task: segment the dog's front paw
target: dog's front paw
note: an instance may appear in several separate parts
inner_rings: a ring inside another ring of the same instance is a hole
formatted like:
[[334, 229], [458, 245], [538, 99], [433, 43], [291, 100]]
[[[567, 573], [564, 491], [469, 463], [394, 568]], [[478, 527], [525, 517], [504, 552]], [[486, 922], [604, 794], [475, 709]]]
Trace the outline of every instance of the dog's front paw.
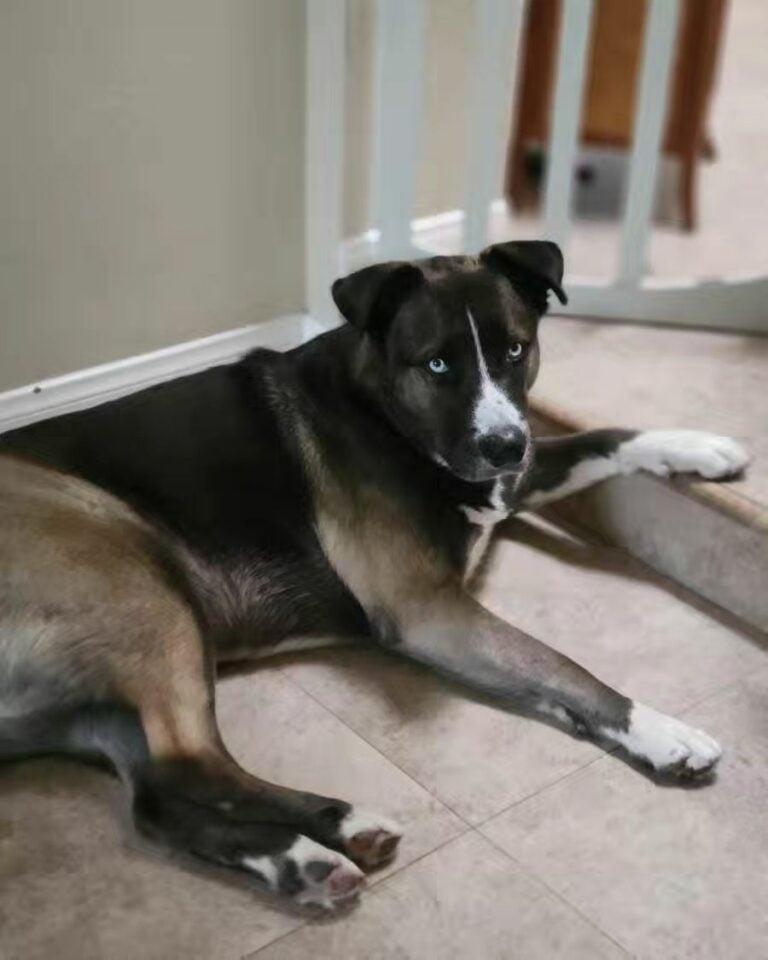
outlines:
[[614, 730], [606, 731], [610, 737], [626, 749], [628, 753], [644, 761], [660, 774], [691, 779], [703, 777], [712, 771], [723, 753], [717, 742], [704, 732], [688, 726], [679, 720], [660, 713], [640, 703], [633, 703], [626, 731]]
[[707, 479], [721, 479], [734, 476], [743, 470], [749, 460], [749, 456], [741, 445], [731, 438], [705, 432], [685, 430], [656, 430], [642, 432], [619, 447], [617, 454], [622, 472], [629, 473], [639, 470], [644, 470], [663, 476], [675, 473], [695, 473]]

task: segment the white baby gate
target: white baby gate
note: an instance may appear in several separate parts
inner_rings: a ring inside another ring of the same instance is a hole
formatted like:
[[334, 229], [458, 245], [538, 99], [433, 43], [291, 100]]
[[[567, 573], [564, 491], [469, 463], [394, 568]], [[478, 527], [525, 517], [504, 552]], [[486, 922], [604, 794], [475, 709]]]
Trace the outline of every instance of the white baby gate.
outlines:
[[[646, 260], [669, 77], [680, 5], [679, 0], [649, 0], [622, 228], [617, 274], [605, 283], [567, 274], [568, 307], [557, 312], [586, 316], [731, 328], [768, 332], [768, 278], [764, 276], [706, 280], [660, 281], [646, 275]], [[414, 240], [413, 210], [423, 103], [427, 0], [376, 0], [376, 75], [372, 187], [375, 230], [368, 251], [371, 260], [430, 255]], [[306, 190], [307, 298], [310, 315], [326, 326], [338, 321], [329, 293], [330, 282], [346, 269], [343, 230], [343, 164], [346, 0], [308, 0]], [[502, 149], [500, 116], [509, 116], [508, 77], [519, 41], [525, 0], [476, 0], [470, 70], [463, 215], [463, 249], [474, 253], [484, 245], [490, 204], [498, 195], [497, 168]], [[544, 200], [543, 237], [556, 240], [567, 253], [571, 221], [571, 197], [593, 0], [564, 0]]]

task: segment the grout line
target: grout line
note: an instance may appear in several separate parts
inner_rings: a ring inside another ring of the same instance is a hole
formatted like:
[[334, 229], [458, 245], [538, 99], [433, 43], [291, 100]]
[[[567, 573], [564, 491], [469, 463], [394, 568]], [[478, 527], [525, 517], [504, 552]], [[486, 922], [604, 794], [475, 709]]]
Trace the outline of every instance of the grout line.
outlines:
[[[470, 823], [440, 797], [405, 770], [327, 705], [281, 668], [276, 671], [293, 686], [330, 714], [383, 758], [450, 812], [464, 825], [465, 829], [441, 842], [435, 847], [392, 871], [364, 892], [364, 896], [371, 897], [387, 887], [390, 881], [426, 858], [436, 854], [450, 844], [471, 833], [480, 837], [510, 861], [524, 875], [532, 879], [594, 930], [607, 939], [629, 957], [635, 956], [630, 949], [548, 882], [535, 870], [523, 864], [502, 847], [482, 830], [489, 822], [526, 802], [547, 792], [565, 780], [580, 774], [620, 748], [605, 750], [590, 760], [537, 790], [515, 801], [476, 824]], [[738, 686], [753, 671], [746, 671], [743, 675], [700, 698], [680, 711], [676, 716], [683, 716]], [[252, 960], [265, 950], [305, 928], [310, 922], [308, 918], [300, 921], [298, 925], [252, 952], [242, 955], [241, 960]]]
[[[704, 695], [692, 703], [687, 705], [674, 716], [679, 717], [684, 717], [710, 701], [730, 691], [739, 685], [747, 678], [755, 673], [754, 668], [746, 670], [736, 678], [720, 687]], [[760, 668], [760, 673], [765, 668]]]
[[[469, 829], [475, 830], [485, 825], [491, 820], [507, 812], [522, 803], [545, 792], [564, 780], [577, 774], [620, 749], [618, 745], [610, 749], [594, 742], [600, 752], [596, 756], [536, 790], [516, 800], [477, 822], [470, 821], [430, 788], [401, 766], [380, 748], [372, 742], [354, 726], [348, 722], [291, 676], [278, 667], [282, 676], [335, 718], [376, 752], [455, 816]], [[537, 722], [535, 718], [527, 718], [533, 723]], [[562, 736], [569, 736], [565, 731]]]
[[309, 920], [304, 918], [298, 926], [278, 936], [272, 940], [251, 952], [241, 955], [240, 960], [250, 960], [268, 948], [282, 941], [303, 929], [308, 924]]
[[399, 875], [410, 869], [414, 865], [438, 852], [448, 845], [466, 836], [473, 831], [472, 827], [467, 824], [466, 828], [459, 833], [444, 840], [431, 850], [427, 851], [415, 858], [411, 861], [395, 868], [378, 882], [371, 886], [369, 892], [370, 896], [385, 888], [394, 877]]
[[396, 868], [384, 878], [370, 888], [369, 895], [373, 895], [382, 890], [388, 885], [393, 878], [405, 872], [418, 863], [443, 849], [450, 844], [466, 836], [470, 833], [474, 832], [472, 827], [468, 825], [467, 828], [457, 835], [447, 838], [430, 851], [426, 851], [411, 861]]
[[487, 825], [490, 821], [507, 813], [519, 805], [528, 801], [548, 791], [564, 781], [579, 774], [619, 749], [618, 746], [610, 750], [599, 748], [601, 752], [590, 760], [526, 795], [514, 801], [505, 807], [495, 812], [476, 824], [472, 825], [472, 829], [478, 830]]
[[339, 721], [342, 725], [353, 733], [390, 764], [423, 790], [436, 801], [460, 820], [466, 827], [471, 829], [473, 825], [431, 789], [422, 783], [390, 757], [380, 748], [370, 740], [354, 726], [348, 722], [291, 676], [283, 671], [282, 668], [278, 668], [281, 674], [292, 684]]
[[[496, 818], [505, 814], [522, 804], [545, 793], [564, 781], [581, 773], [597, 763], [614, 754], [620, 754], [621, 747], [617, 745], [612, 748], [601, 748], [602, 752], [591, 760], [531, 793], [519, 799], [474, 825], [473, 829], [480, 830]], [[727, 693], [743, 682], [754, 671], [748, 670], [743, 675], [704, 695], [694, 702], [687, 705], [682, 709], [668, 714], [678, 719], [682, 718], [695, 711], [701, 706]], [[643, 776], [642, 770], [637, 770], [638, 775]], [[617, 758], [621, 761], [621, 755]]]
[[[276, 669], [288, 681], [336, 719], [411, 781], [415, 783], [437, 802], [460, 820], [468, 829], [477, 830], [487, 825], [490, 821], [507, 813], [522, 804], [545, 793], [564, 781], [581, 773], [605, 758], [620, 751], [619, 744], [611, 748], [594, 743], [600, 751], [598, 755], [569, 771], [561, 776], [505, 806], [477, 822], [470, 821], [430, 788], [405, 769], [352, 725], [280, 667]], [[681, 718], [694, 711], [707, 702], [724, 694], [737, 686], [753, 673], [753, 669], [746, 669], [742, 674], [720, 687], [707, 693], [678, 710], [670, 711], [670, 716]]]
[[[531, 793], [515, 801], [504, 808], [472, 826], [473, 830], [481, 830], [493, 820], [509, 812], [518, 806], [547, 792], [565, 780], [580, 774], [590, 767], [612, 755], [620, 752], [622, 748], [618, 745], [610, 749], [603, 748], [601, 753], [591, 760]], [[685, 717], [710, 701], [716, 699], [732, 690], [743, 682], [754, 671], [746, 671], [743, 675], [704, 695], [684, 708], [669, 715], [679, 719]], [[637, 770], [638, 775], [643, 776], [642, 770]]]
[[[566, 896], [550, 885], [539, 873], [520, 862], [482, 830], [489, 822], [522, 804], [547, 792], [565, 780], [580, 774], [620, 748], [601, 751], [597, 756], [537, 790], [519, 799], [475, 824], [471, 823], [428, 787], [401, 766], [345, 719], [292, 676], [278, 666], [277, 672], [295, 688], [304, 694], [398, 770], [409, 780], [421, 788], [441, 806], [453, 814], [465, 828], [414, 859], [394, 869], [363, 894], [367, 897], [375, 896], [378, 891], [385, 889], [389, 882], [424, 859], [437, 853], [451, 843], [472, 832], [487, 842], [519, 869], [522, 874], [534, 880], [552, 896], [580, 918], [591, 928], [611, 942], [630, 958], [634, 956], [630, 948], [617, 939], [589, 915], [585, 913]], [[694, 701], [675, 715], [683, 716], [738, 686], [753, 671], [747, 670], [740, 676]], [[309, 924], [309, 919], [303, 919], [297, 926], [254, 951], [242, 956], [240, 960], [252, 960], [269, 947], [297, 933]]]
[[[368, 889], [364, 888], [361, 895], [367, 900], [379, 893], [397, 876], [405, 872], [423, 860], [437, 853], [450, 844], [472, 833], [476, 833], [472, 827], [468, 825], [466, 830], [443, 841], [431, 850], [425, 852], [411, 861], [397, 868]], [[310, 918], [302, 920], [299, 926], [282, 934], [271, 941], [258, 948], [254, 952], [243, 955], [240, 960], [250, 960], [266, 949], [298, 932], [309, 924]]]
[[630, 949], [603, 928], [593, 919], [547, 882], [535, 871], [524, 865], [491, 838], [477, 830], [473, 830], [494, 848], [514, 864], [525, 876], [530, 878], [540, 885], [555, 898], [576, 914], [593, 929], [612, 942], [624, 953], [631, 957], [635, 956]]

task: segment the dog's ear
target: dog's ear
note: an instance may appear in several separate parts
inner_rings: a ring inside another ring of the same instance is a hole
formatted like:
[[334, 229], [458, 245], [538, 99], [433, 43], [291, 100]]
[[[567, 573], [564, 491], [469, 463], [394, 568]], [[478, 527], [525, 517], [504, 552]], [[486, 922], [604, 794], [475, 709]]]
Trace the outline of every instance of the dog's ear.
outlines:
[[549, 289], [554, 292], [562, 304], [567, 304], [567, 297], [561, 286], [564, 272], [564, 263], [562, 254], [557, 244], [547, 241], [513, 241], [490, 246], [481, 252], [480, 259], [487, 267], [507, 277], [521, 295], [528, 300], [539, 314], [546, 312]]
[[338, 308], [347, 321], [357, 328], [370, 333], [382, 332], [406, 297], [424, 281], [424, 276], [418, 268], [406, 261], [391, 261], [364, 268], [334, 282], [331, 289], [332, 296]]

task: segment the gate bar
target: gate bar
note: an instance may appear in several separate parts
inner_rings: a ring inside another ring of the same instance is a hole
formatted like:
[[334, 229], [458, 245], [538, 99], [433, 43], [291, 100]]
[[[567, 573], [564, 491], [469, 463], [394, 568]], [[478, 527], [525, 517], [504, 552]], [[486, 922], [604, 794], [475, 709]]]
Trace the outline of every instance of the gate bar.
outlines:
[[412, 254], [411, 229], [423, 115], [423, 85], [427, 12], [425, 0], [376, 0], [376, 49], [377, 63], [373, 184], [373, 223], [380, 230], [379, 253], [382, 258], [408, 257]]
[[679, 11], [679, 0], [651, 0], [645, 34], [642, 66], [636, 98], [636, 117], [629, 169], [629, 176], [619, 258], [618, 279], [622, 284], [637, 285], [646, 270], [646, 252], [653, 209], [654, 195], [666, 111], [668, 84], [676, 36]]
[[581, 121], [584, 78], [588, 53], [588, 45], [593, 4], [591, 0], [563, 0], [563, 6], [556, 83], [547, 161], [547, 177], [545, 197], [545, 214], [546, 238], [553, 240], [565, 249], [569, 236], [572, 187], [579, 129]]
[[464, 235], [464, 248], [466, 253], [474, 253], [485, 244], [490, 203], [500, 194], [503, 145], [510, 112], [509, 79], [516, 76], [516, 70], [523, 12], [523, 0], [476, 0], [475, 28], [468, 80], [469, 94], [468, 105]]

